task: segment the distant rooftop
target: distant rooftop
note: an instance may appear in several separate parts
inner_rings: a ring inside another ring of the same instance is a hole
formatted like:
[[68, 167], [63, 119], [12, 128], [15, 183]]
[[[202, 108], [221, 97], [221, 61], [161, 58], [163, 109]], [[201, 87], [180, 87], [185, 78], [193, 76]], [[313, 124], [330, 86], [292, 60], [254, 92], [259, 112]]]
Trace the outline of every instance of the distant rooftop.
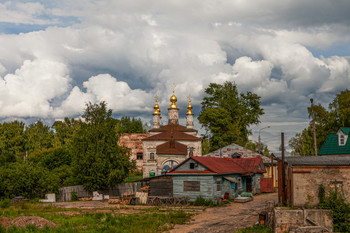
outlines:
[[288, 164], [296, 166], [300, 166], [304, 165], [307, 166], [318, 165], [339, 166], [349, 166], [350, 164], [350, 156], [342, 155], [334, 155], [330, 156], [314, 156], [294, 157], [286, 157], [285, 160]]

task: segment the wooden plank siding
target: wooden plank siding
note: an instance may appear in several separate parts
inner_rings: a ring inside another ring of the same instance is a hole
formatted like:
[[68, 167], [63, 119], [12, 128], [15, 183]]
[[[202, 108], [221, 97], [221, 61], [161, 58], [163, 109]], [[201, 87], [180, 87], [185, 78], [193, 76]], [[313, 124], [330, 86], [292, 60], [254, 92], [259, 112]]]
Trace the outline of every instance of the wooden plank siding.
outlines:
[[151, 196], [155, 196], [172, 197], [173, 195], [173, 181], [171, 176], [166, 176], [162, 177], [153, 179], [150, 180], [150, 188], [149, 195]]
[[[176, 171], [203, 171], [208, 170], [207, 168], [200, 164], [196, 161], [192, 159], [189, 159], [187, 162], [182, 164], [178, 167], [177, 167]], [[192, 168], [191, 169], [190, 164], [193, 163], [195, 164], [194, 168]]]
[[[214, 185], [215, 187], [215, 194], [216, 192], [216, 184], [214, 181], [213, 176], [191, 176], [187, 175], [185, 176], [174, 176], [173, 179], [173, 196], [176, 197], [188, 197], [190, 202], [191, 201], [195, 201], [195, 199], [199, 196], [201, 196], [206, 199], [213, 199], [214, 197]], [[184, 181], [198, 181], [200, 184], [200, 191], [185, 191], [184, 185]]]

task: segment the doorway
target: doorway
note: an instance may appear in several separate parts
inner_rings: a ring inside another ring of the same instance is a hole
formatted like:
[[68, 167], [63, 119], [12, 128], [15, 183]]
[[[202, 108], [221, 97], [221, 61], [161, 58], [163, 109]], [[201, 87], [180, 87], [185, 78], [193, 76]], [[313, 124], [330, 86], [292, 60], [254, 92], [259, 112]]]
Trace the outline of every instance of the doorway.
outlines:
[[246, 177], [246, 192], [252, 192], [252, 178], [250, 177]]

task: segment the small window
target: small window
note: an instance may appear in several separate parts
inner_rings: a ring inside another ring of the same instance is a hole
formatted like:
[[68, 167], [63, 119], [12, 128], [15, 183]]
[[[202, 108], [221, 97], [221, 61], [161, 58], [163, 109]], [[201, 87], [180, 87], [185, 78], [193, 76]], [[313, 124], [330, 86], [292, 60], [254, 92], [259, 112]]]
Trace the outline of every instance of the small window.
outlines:
[[150, 153], [150, 160], [154, 160], [154, 153]]
[[183, 181], [183, 191], [186, 192], [200, 192], [200, 181]]
[[194, 169], [195, 167], [195, 163], [190, 163], [190, 169]]
[[137, 160], [142, 160], [143, 158], [143, 153], [137, 153]]
[[340, 135], [340, 145], [344, 145], [345, 144], [345, 140], [344, 135]]
[[242, 156], [240, 153], [236, 152], [230, 156], [232, 157], [230, 158], [241, 158]]
[[222, 186], [221, 183], [221, 179], [217, 179], [217, 191], [221, 191], [222, 189], [221, 190]]

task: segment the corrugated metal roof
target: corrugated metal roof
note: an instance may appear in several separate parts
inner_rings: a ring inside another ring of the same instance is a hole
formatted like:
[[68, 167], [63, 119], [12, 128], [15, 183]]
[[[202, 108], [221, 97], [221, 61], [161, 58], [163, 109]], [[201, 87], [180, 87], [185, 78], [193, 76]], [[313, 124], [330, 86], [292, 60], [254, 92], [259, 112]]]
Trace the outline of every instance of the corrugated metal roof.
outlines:
[[[205, 171], [173, 171], [170, 173], [177, 174], [213, 174], [214, 172], [207, 170], [203, 170]], [[169, 174], [168, 172], [167, 174]]]
[[346, 144], [342, 146], [339, 145], [338, 140], [338, 135], [335, 133], [331, 133], [333, 134], [329, 134], [326, 140], [321, 147], [318, 153], [318, 155], [333, 155], [350, 154], [350, 138], [348, 138]]
[[349, 135], [350, 133], [350, 128], [348, 127], [340, 127], [340, 129], [344, 134]]
[[[244, 174], [252, 172], [257, 173], [262, 173], [266, 172], [264, 166], [260, 157], [256, 158], [237, 158], [233, 159], [229, 158], [202, 157], [192, 156], [187, 159], [171, 170], [168, 174], [177, 173], [176, 169], [186, 162], [190, 159], [192, 159], [196, 161], [208, 169], [208, 170], [217, 174], [224, 174], [235, 173]], [[184, 171], [180, 173], [191, 173], [188, 171]], [[263, 166], [259, 169], [260, 164]]]
[[293, 166], [313, 166], [318, 165], [323, 166], [321, 165], [330, 166], [350, 166], [350, 156], [307, 156], [303, 157], [286, 157], [285, 159], [287, 163]]
[[143, 139], [143, 141], [160, 140], [172, 140], [170, 139], [177, 140], [182, 140], [199, 141], [203, 140], [201, 138], [190, 135], [179, 131], [165, 131], [165, 132], [154, 135]]

